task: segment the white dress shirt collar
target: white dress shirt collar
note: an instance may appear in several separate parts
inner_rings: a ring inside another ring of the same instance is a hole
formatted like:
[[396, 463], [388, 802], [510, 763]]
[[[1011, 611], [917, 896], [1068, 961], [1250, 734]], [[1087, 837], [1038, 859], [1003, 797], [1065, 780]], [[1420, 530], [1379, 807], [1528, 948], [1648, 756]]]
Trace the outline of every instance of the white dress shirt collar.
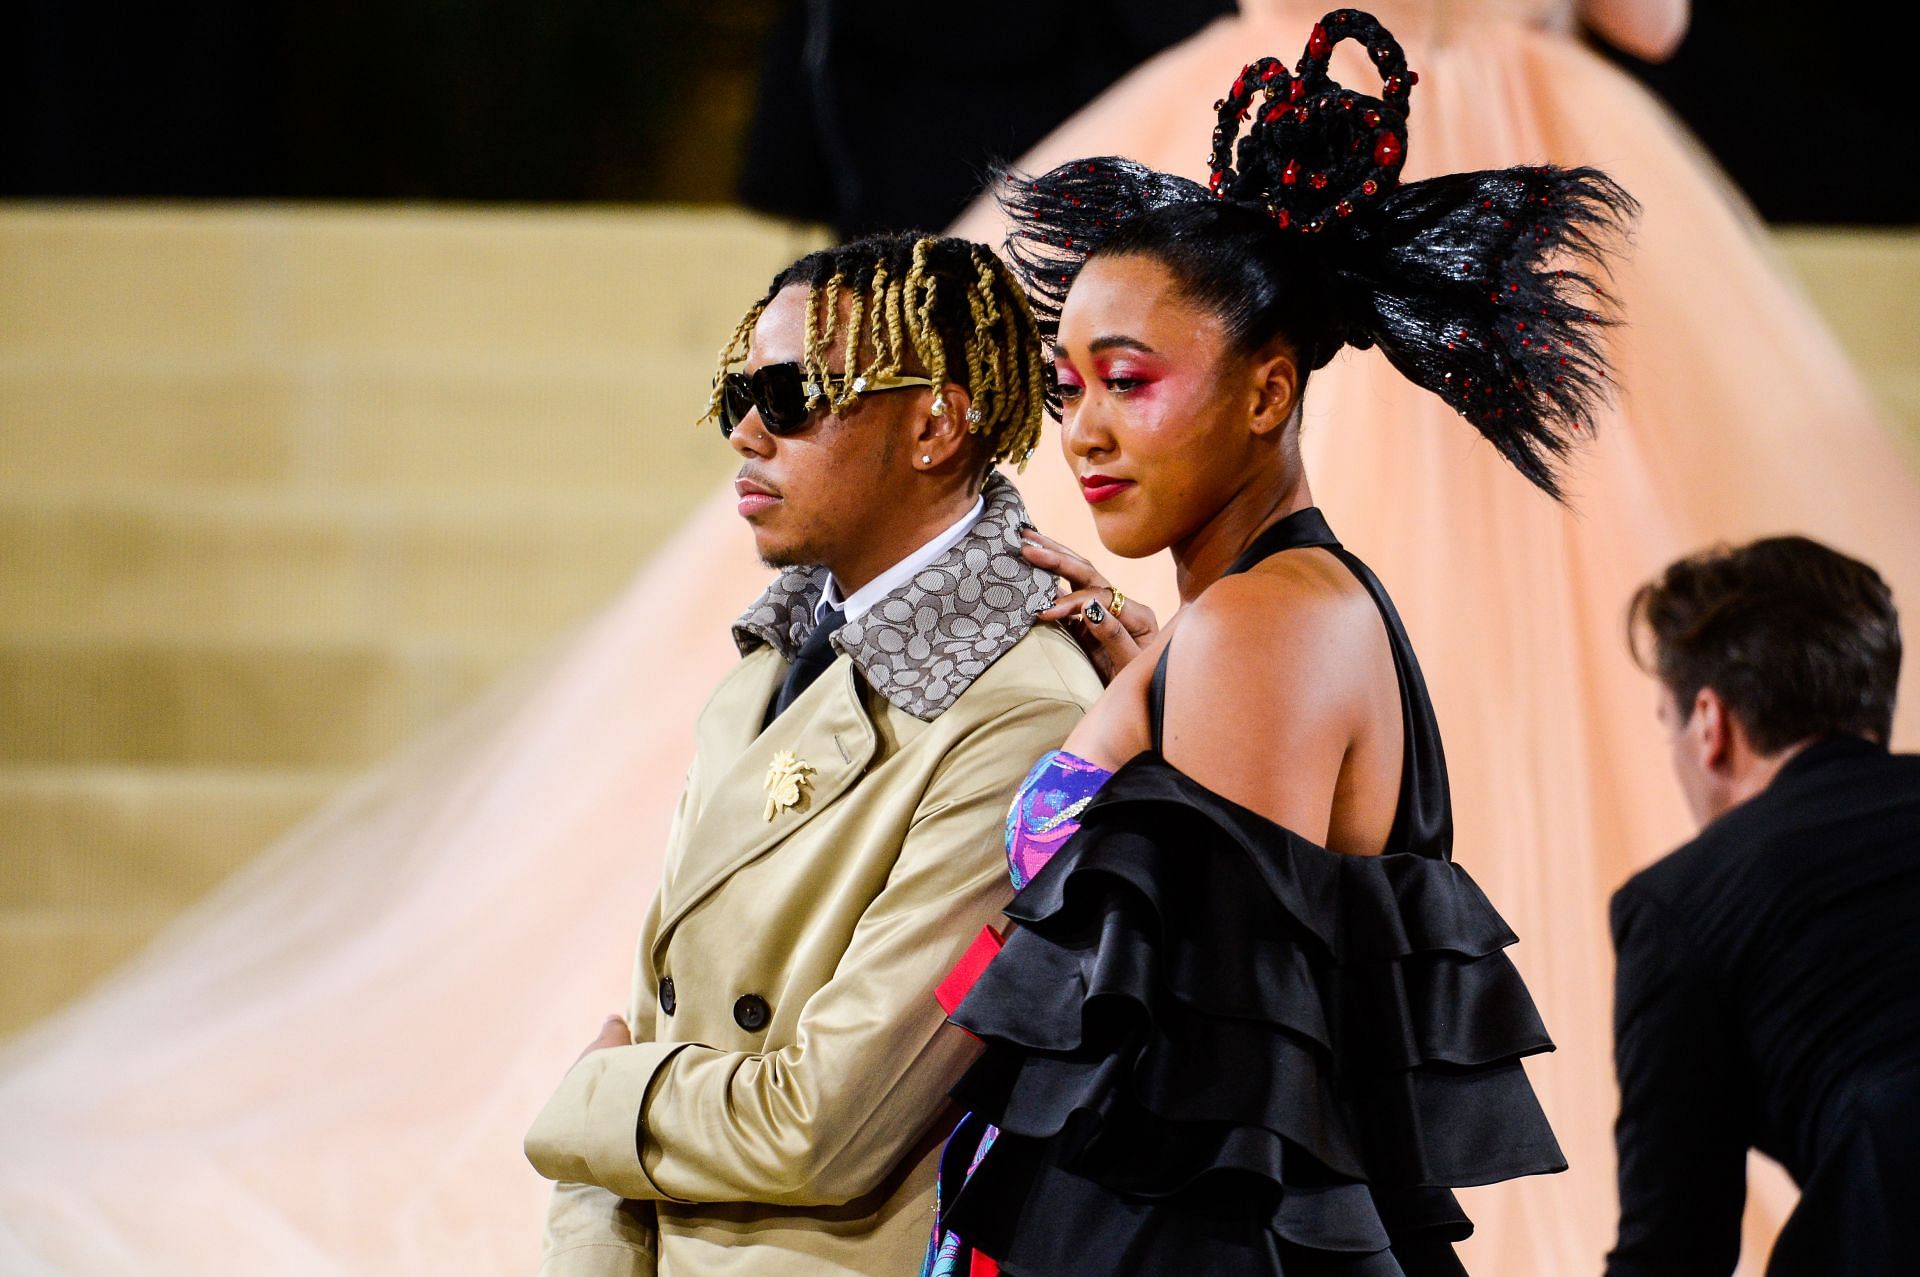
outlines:
[[984, 512], [984, 497], [979, 497], [965, 515], [912, 553], [881, 573], [850, 596], [842, 598], [839, 582], [830, 573], [815, 609], [816, 623], [830, 607], [840, 609], [848, 623], [855, 621], [875, 604], [907, 583], [921, 570], [941, 557], [965, 536]]

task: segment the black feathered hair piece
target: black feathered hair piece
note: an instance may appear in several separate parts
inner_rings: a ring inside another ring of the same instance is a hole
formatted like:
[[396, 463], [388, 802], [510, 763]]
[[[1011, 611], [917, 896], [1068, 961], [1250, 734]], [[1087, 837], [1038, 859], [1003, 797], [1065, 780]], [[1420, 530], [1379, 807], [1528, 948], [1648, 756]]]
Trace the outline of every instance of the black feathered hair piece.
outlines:
[[[1006, 252], [1028, 289], [1043, 337], [1051, 344], [1067, 293], [1083, 264], [1104, 246], [1139, 252], [1205, 233], [1209, 206], [1223, 235], [1234, 235], [1258, 214], [1262, 269], [1286, 276], [1260, 290], [1294, 312], [1275, 322], [1242, 317], [1239, 336], [1286, 332], [1310, 369], [1320, 367], [1344, 345], [1377, 346], [1403, 376], [1442, 397], [1538, 487], [1559, 498], [1556, 463], [1578, 443], [1611, 386], [1600, 338], [1611, 303], [1602, 281], [1613, 242], [1626, 233], [1638, 206], [1618, 184], [1597, 169], [1540, 166], [1451, 174], [1402, 185], [1411, 89], [1419, 81], [1392, 35], [1369, 13], [1342, 8], [1316, 24], [1294, 70], [1271, 57], [1249, 64], [1218, 103], [1207, 187], [1114, 156], [1077, 160], [1033, 179], [1003, 172], [996, 186], [1013, 225]], [[1327, 75], [1331, 51], [1346, 38], [1364, 44], [1383, 81], [1378, 98], [1344, 88]]]

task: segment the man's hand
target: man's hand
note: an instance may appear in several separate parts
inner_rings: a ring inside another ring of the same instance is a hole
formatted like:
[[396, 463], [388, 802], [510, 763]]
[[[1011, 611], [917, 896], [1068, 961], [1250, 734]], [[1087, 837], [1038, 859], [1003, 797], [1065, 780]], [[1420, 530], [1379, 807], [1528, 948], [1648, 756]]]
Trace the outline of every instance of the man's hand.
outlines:
[[601, 1049], [632, 1045], [632, 1033], [623, 1016], [616, 1014], [607, 1017], [602, 1026], [597, 1038], [584, 1049], [574, 1063], [576, 1064], [588, 1054]]

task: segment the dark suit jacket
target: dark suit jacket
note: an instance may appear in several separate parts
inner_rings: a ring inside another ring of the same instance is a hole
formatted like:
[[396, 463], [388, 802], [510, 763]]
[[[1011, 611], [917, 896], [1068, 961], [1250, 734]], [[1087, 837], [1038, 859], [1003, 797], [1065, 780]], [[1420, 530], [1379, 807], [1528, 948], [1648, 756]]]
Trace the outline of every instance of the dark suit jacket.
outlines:
[[1765, 791], [1709, 824], [1696, 839], [1632, 878], [1612, 899], [1612, 925], [1616, 950], [1616, 1061], [1623, 1101], [1617, 1128], [1622, 1216], [1608, 1277], [1714, 1277], [1731, 1272], [1738, 1255], [1747, 1148], [1754, 1146], [1784, 1164], [1802, 1188], [1802, 1198], [1775, 1249], [1768, 1273], [1870, 1275], [1920, 1272], [1920, 756], [1895, 755], [1856, 737], [1818, 741], [1791, 760]]

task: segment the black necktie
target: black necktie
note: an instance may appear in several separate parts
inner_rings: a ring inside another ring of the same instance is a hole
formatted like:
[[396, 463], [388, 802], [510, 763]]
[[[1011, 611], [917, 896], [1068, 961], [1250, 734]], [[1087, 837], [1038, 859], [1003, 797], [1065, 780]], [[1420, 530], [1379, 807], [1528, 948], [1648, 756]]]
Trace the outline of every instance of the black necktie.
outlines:
[[796, 652], [782, 685], [769, 707], [765, 722], [769, 724], [806, 690], [836, 658], [830, 642], [833, 635], [845, 622], [844, 611], [829, 608], [820, 618], [815, 628]]

